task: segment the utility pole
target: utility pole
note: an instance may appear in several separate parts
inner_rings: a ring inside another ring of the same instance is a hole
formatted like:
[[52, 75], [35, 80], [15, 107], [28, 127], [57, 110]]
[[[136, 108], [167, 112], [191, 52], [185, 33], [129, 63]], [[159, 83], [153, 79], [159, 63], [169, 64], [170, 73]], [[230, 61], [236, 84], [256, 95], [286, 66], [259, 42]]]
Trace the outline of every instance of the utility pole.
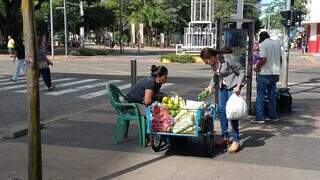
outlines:
[[27, 100], [28, 122], [28, 180], [42, 180], [42, 169], [41, 146], [40, 118], [40, 112], [39, 89], [39, 74], [37, 56], [36, 33], [35, 25], [34, 6], [33, 0], [22, 0], [21, 5], [22, 14], [23, 18], [23, 30], [25, 45], [26, 60], [27, 74], [26, 72], [27, 80]]
[[69, 55], [68, 54], [68, 48], [67, 50], [68, 46], [68, 41], [67, 26], [67, 21], [66, 6], [66, 0], [64, 0], [64, 6], [63, 10], [64, 16], [64, 24], [65, 38], [65, 56]]
[[[289, 42], [290, 30], [290, 26], [285, 26], [285, 32], [283, 48], [284, 49], [282, 65], [283, 71], [282, 76], [281, 87], [283, 88], [287, 88], [288, 86], [288, 71], [289, 53]], [[286, 5], [286, 11], [291, 11], [291, 0], [287, 0]], [[290, 12], [290, 16], [291, 18], [291, 14]]]
[[53, 13], [52, 0], [50, 0], [50, 24], [51, 40], [51, 57], [54, 58], [54, 42], [53, 27]]

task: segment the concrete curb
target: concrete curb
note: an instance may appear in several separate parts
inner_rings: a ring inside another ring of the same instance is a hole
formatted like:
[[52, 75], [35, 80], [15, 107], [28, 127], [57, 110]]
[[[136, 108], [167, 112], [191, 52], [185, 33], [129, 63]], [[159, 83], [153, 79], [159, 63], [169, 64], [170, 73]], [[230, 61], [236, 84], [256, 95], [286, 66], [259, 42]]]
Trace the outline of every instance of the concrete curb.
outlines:
[[[24, 124], [17, 126], [4, 131], [2, 134], [4, 135], [0, 135], [3, 139], [13, 139], [18, 138], [20, 137], [28, 134], [28, 124]], [[40, 125], [40, 129], [44, 129], [45, 127], [43, 122], [41, 122]]]

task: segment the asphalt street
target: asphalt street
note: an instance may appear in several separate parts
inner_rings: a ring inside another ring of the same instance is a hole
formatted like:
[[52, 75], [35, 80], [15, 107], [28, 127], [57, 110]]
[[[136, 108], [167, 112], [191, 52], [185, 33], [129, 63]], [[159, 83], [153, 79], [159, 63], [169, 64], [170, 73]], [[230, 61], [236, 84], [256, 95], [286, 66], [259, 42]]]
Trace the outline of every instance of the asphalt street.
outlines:
[[[285, 179], [296, 180], [306, 179], [311, 180], [318, 180], [320, 176], [320, 138], [320, 109], [318, 105], [320, 98], [320, 62], [311, 55], [291, 54], [289, 70], [289, 83], [290, 91], [293, 96], [293, 112], [289, 114], [281, 114], [280, 121], [263, 125], [250, 124], [246, 119], [240, 120], [240, 141], [242, 149], [239, 153], [231, 155], [218, 148], [213, 159], [205, 157], [201, 149], [201, 139], [195, 139], [186, 146], [177, 147], [177, 149], [165, 149], [158, 153], [153, 152], [150, 147], [140, 148], [138, 144], [137, 124], [132, 123], [129, 131], [129, 138], [116, 145], [112, 144], [113, 133], [115, 122], [115, 112], [101, 92], [105, 88], [100, 84], [109, 81], [113, 81], [127, 92], [130, 82], [130, 60], [134, 58], [138, 60], [138, 73], [139, 77], [148, 75], [151, 64], [159, 64], [155, 56], [134, 57], [130, 56], [82, 57], [56, 58], [52, 69], [53, 79], [56, 80], [57, 90], [50, 92], [45, 89], [40, 90], [42, 121], [48, 122], [42, 132], [43, 165], [44, 179], [60, 180], [71, 179], [85, 180], [100, 179], [208, 179], [266, 180], [273, 179], [281, 180]], [[9, 83], [8, 78], [15, 68], [10, 59], [2, 56], [0, 60], [0, 118], [1, 128], [16, 124], [11, 121], [23, 122], [25, 111], [25, 102], [26, 96], [24, 87], [14, 88], [8, 88], [24, 83], [23, 81], [16, 83]], [[174, 64], [165, 64], [169, 70], [169, 82], [164, 91], [175, 91], [182, 96], [188, 99], [194, 99], [198, 92], [207, 85], [211, 72], [208, 66], [201, 64]], [[27, 179], [27, 136], [14, 139], [0, 139], [0, 179]], [[217, 120], [215, 130], [219, 133], [219, 124]], [[253, 101], [255, 95], [253, 85]], [[242, 96], [247, 92], [243, 91]]]
[[[40, 99], [41, 121], [47, 122], [92, 108], [107, 104], [108, 102], [105, 96], [105, 87], [106, 83], [113, 83], [120, 87], [125, 92], [129, 90], [131, 86], [130, 67], [130, 60], [128, 56], [123, 59], [116, 57], [110, 60], [98, 59], [88, 60], [81, 60], [70, 59], [53, 61], [55, 65], [51, 67], [53, 84], [57, 87], [55, 90], [49, 92], [41, 78], [40, 81]], [[1, 100], [0, 109], [0, 133], [2, 137], [6, 135], [7, 130], [27, 123], [26, 116], [27, 116], [26, 103], [27, 90], [26, 87], [26, 77], [22, 74], [17, 82], [11, 82], [9, 79], [14, 71], [15, 66], [9, 58], [1, 57], [0, 64], [0, 96]], [[201, 87], [205, 87], [208, 82], [210, 69], [205, 66], [196, 64], [191, 65], [186, 64], [168, 64], [169, 72], [169, 82], [163, 86], [163, 91], [170, 94], [170, 91], [174, 91], [190, 99], [194, 99], [198, 93], [202, 90]], [[145, 76], [149, 75], [151, 64], [158, 64], [156, 58], [151, 56], [138, 62], [137, 68], [138, 80]]]

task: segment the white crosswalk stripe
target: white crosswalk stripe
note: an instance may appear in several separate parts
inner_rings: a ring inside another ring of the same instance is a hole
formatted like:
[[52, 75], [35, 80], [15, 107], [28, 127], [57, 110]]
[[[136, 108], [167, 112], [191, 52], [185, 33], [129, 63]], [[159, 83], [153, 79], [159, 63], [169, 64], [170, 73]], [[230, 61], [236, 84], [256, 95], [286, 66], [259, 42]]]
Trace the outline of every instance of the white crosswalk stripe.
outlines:
[[[7, 79], [1, 79], [0, 82], [9, 82], [10, 81], [11, 83], [10, 78], [5, 78]], [[26, 79], [25, 75], [24, 77], [20, 77], [16, 79], [18, 80], [21, 80]], [[14, 82], [13, 81], [13, 83], [14, 83]]]
[[[17, 82], [10, 81], [8, 82], [1, 82], [0, 85], [6, 85], [13, 84], [17, 84]], [[21, 82], [26, 82], [26, 80], [21, 80], [23, 81], [18, 81]]]
[[[106, 94], [106, 90], [100, 90], [102, 91], [93, 92], [95, 93], [90, 93], [85, 95], [79, 96], [80, 98], [85, 99], [89, 99], [101, 96]], [[117, 87], [121, 90], [127, 89], [131, 87], [131, 83], [130, 83], [123, 85]], [[174, 84], [175, 83], [167, 83], [163, 85], [162, 84], [162, 88], [165, 88], [170, 86]]]
[[[83, 83], [96, 81], [99, 79], [86, 79], [84, 80], [74, 81], [72, 82], [59, 84], [55, 85], [56, 88], [65, 87], [74, 85]], [[42, 88], [39, 90], [44, 90], [48, 88]]]
[[[60, 79], [55, 79], [51, 81], [53, 82], [60, 82], [72, 80], [75, 80], [77, 78], [64, 78]], [[28, 91], [25, 89], [23, 90], [16, 91], [14, 92], [21, 93], [25, 93]], [[43, 81], [39, 83], [39, 85], [43, 85], [45, 83]], [[48, 89], [46, 88], [42, 88], [39, 90]], [[26, 85], [25, 86], [26, 88]]]
[[121, 80], [111, 80], [109, 81], [108, 81], [104, 83], [100, 83], [92, 84], [84, 86], [73, 88], [66, 89], [58, 91], [55, 91], [51, 92], [45, 94], [47, 95], [55, 95], [55, 96], [69, 93], [73, 92], [82, 91], [80, 90], [85, 90], [98, 87], [105, 86], [107, 82], [108, 83], [117, 83], [123, 81]]
[[[90, 93], [85, 95], [79, 96], [80, 98], [85, 99], [89, 99], [104, 95], [106, 94], [106, 90], [100, 90], [102, 91], [93, 92], [95, 93]], [[123, 90], [131, 87], [131, 83], [130, 83], [117, 87], [121, 90]]]
[[[57, 89], [49, 92], [45, 92], [45, 95], [57, 96], [67, 94], [74, 93], [78, 92], [80, 94], [79, 98], [84, 99], [89, 99], [98, 97], [102, 96], [106, 94], [106, 90], [97, 90], [104, 86], [108, 83], [117, 83], [121, 84], [117, 87], [121, 90], [125, 90], [131, 88], [131, 83], [126, 83], [122, 80], [108, 80], [102, 81], [102, 79], [88, 79], [68, 78], [62, 78], [58, 79], [53, 79], [52, 81]], [[27, 91], [26, 77], [19, 77], [17, 82], [10, 82], [10, 77], [6, 76], [0, 76], [0, 78], [6, 78], [4, 79], [0, 79], [0, 91], [11, 90], [17, 93], [26, 93]], [[39, 83], [40, 89], [38, 90], [47, 90], [47, 88], [41, 79]], [[167, 83], [162, 86], [162, 88], [169, 87], [175, 83]], [[82, 91], [86, 91], [86, 92], [81, 94]], [[92, 92], [88, 93], [89, 89]], [[101, 82], [94, 82], [99, 80]]]
[[1, 87], [0, 90], [0, 91], [7, 90], [15, 89], [22, 88], [26, 87], [26, 84], [21, 84], [19, 85], [9, 86], [5, 87]]

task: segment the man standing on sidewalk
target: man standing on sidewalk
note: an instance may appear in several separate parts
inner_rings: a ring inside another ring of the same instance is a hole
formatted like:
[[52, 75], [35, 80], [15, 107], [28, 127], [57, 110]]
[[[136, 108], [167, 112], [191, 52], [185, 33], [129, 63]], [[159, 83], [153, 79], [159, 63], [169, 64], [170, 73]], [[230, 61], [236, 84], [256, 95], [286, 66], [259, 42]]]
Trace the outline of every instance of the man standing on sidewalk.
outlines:
[[[279, 79], [281, 64], [281, 53], [280, 42], [276, 40], [271, 40], [269, 34], [266, 32], [262, 32], [259, 34], [260, 50], [260, 60], [254, 67], [254, 71], [258, 72], [257, 79], [257, 86], [256, 109], [256, 119], [250, 121], [256, 123], [265, 123], [265, 120], [278, 121], [278, 116], [276, 98], [276, 84]], [[265, 118], [264, 108], [265, 98], [266, 91], [268, 98], [268, 114]]]

